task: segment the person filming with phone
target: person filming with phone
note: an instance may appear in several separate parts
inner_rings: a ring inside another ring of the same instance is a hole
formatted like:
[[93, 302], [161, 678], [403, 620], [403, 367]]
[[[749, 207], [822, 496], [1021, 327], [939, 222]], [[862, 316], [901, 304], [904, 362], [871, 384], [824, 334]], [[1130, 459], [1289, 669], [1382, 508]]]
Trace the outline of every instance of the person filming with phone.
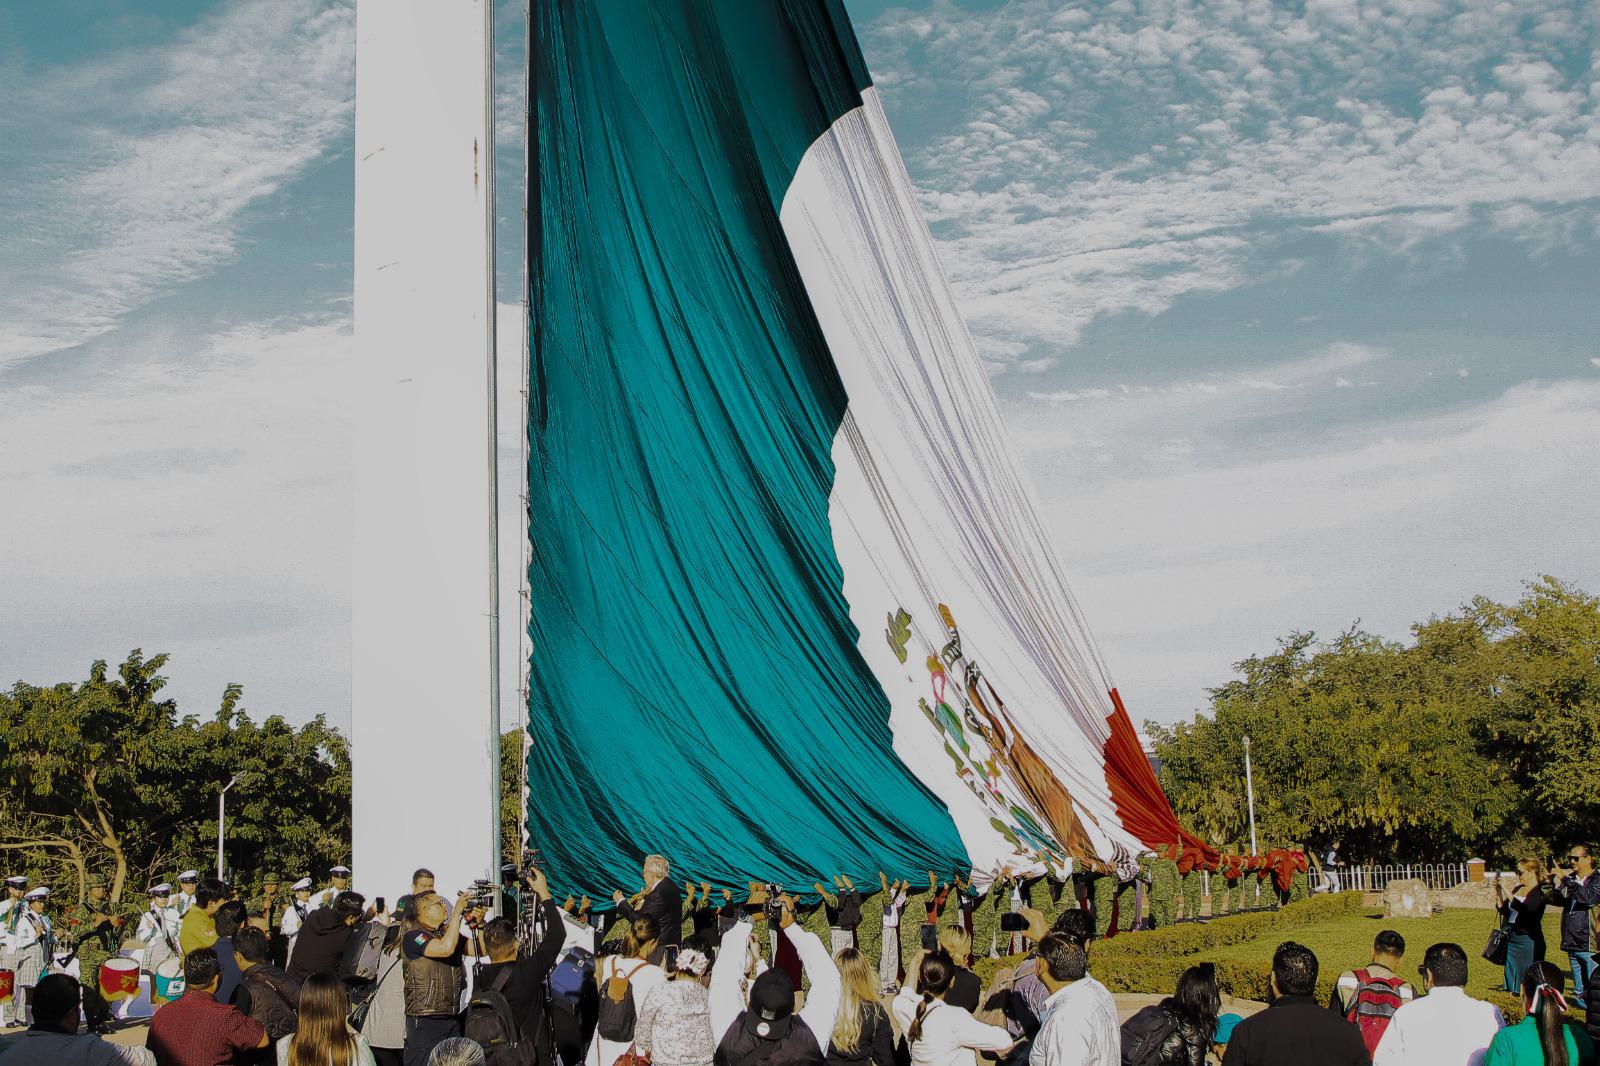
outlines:
[[[800, 927], [795, 920], [796, 901], [790, 896], [768, 891], [758, 893], [748, 906], [759, 910], [747, 914], [726, 933], [712, 971], [709, 1002], [713, 1037], [717, 1042], [714, 1066], [823, 1066], [834, 1030], [841, 992], [840, 975], [825, 945], [816, 935]], [[796, 1011], [796, 988], [790, 977], [779, 968], [761, 969], [758, 954], [750, 952], [755, 920], [774, 925], [795, 949], [810, 984], [803, 1009]]]

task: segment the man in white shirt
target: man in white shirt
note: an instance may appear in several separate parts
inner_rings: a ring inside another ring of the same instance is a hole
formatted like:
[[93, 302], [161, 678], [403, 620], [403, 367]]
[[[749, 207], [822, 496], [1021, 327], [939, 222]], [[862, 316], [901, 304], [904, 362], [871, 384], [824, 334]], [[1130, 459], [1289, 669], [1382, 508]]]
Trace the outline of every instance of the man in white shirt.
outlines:
[[1480, 1066], [1486, 1055], [1488, 1046], [1504, 1021], [1494, 1005], [1465, 995], [1469, 961], [1462, 947], [1449, 942], [1429, 946], [1420, 969], [1428, 994], [1401, 1007], [1393, 1017], [1383, 1035], [1373, 1059], [1375, 1066]]
[[1041, 1012], [1041, 1026], [1029, 1052], [1029, 1066], [1119, 1066], [1121, 1058], [1121, 1033], [1116, 1003], [1107, 989], [1087, 973], [1087, 954], [1084, 943], [1076, 937], [1061, 933], [1050, 933], [1038, 944], [1039, 975], [1049, 993]]

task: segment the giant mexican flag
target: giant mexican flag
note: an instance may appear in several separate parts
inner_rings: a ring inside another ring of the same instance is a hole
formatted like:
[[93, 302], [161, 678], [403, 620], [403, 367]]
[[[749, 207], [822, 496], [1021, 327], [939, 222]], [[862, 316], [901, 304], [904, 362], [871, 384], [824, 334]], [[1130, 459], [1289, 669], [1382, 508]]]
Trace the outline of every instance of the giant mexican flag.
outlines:
[[1180, 834], [1072, 598], [943, 271], [840, 0], [534, 0], [531, 44], [529, 529], [530, 547], [528, 834], [562, 888], [601, 896], [633, 883], [645, 852], [670, 856], [676, 876], [732, 887], [754, 878], [799, 887], [841, 871], [857, 879], [970, 871], [981, 885], [1001, 872], [1054, 872], [1107, 863]]

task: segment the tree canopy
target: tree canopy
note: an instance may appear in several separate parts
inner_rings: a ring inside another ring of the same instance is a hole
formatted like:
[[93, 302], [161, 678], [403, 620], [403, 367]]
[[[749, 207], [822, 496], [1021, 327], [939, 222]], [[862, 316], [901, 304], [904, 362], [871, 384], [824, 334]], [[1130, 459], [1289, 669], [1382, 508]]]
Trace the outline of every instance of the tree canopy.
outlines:
[[1458, 860], [1471, 854], [1496, 862], [1552, 851], [1593, 836], [1600, 800], [1592, 786], [1600, 777], [1600, 601], [1569, 584], [1548, 576], [1529, 585], [1519, 601], [1505, 606], [1480, 597], [1454, 613], [1414, 625], [1410, 644], [1385, 640], [1356, 628], [1320, 643], [1312, 633], [1291, 633], [1271, 652], [1236, 663], [1237, 678], [1211, 691], [1211, 712], [1170, 728], [1147, 722], [1162, 767], [1161, 780], [1181, 819], [1202, 835], [1220, 844], [1249, 842], [1242, 745], [1250, 736], [1259, 834], [1264, 841], [1322, 843], [1335, 838], [1357, 859]]
[[347, 741], [320, 716], [297, 729], [275, 714], [258, 723], [241, 708], [242, 689], [230, 683], [212, 717], [179, 716], [173, 701], [160, 698], [168, 656], [146, 657], [136, 648], [112, 675], [103, 661], [93, 663], [87, 680], [42, 688], [20, 682], [0, 697], [0, 831], [0, 863], [79, 894], [90, 871], [106, 876], [114, 899], [140, 892], [151, 880], [169, 878], [187, 865], [203, 870], [215, 868], [218, 790], [237, 774], [241, 778], [228, 793], [225, 864], [255, 877], [271, 867], [286, 876], [325, 869], [349, 858], [350, 753]]

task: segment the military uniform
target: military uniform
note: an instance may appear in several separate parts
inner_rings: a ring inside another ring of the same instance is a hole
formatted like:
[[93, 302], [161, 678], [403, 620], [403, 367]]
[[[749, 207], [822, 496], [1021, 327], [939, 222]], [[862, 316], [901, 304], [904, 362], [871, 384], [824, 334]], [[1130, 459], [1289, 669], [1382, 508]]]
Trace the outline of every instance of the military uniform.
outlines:
[[1102, 874], [1094, 877], [1092, 888], [1093, 908], [1096, 935], [1103, 938], [1109, 930], [1118, 884], [1117, 876]]
[[[15, 972], [17, 963], [15, 955], [10, 946], [12, 937], [16, 934], [22, 914], [26, 907], [23, 897], [28, 887], [28, 878], [24, 876], [12, 876], [5, 880], [6, 898], [0, 901], [0, 968]], [[12, 1001], [0, 1004], [0, 1025], [4, 1025], [21, 1018], [20, 997], [16, 997]]]
[[1189, 920], [1198, 920], [1201, 916], [1201, 901], [1204, 876], [1198, 866], [1180, 876], [1184, 917]]
[[[246, 905], [249, 919], [253, 922], [264, 923], [268, 941], [270, 960], [281, 969], [286, 964], [288, 938], [282, 933], [280, 928], [284, 911], [290, 896], [281, 890], [281, 880], [276, 873], [269, 873], [262, 879], [263, 891], [249, 899]], [[269, 896], [264, 890], [268, 885], [280, 889]]]
[[[85, 1022], [91, 1030], [100, 1031], [111, 1019], [110, 1007], [101, 996], [98, 977], [99, 968], [106, 959], [118, 955], [128, 910], [107, 899], [96, 900], [86, 899], [68, 911], [66, 921], [75, 943], [83, 994]], [[106, 887], [102, 878], [89, 877], [88, 888]]]
[[1150, 911], [1153, 925], [1158, 928], [1172, 925], [1176, 918], [1175, 903], [1180, 887], [1180, 880], [1175, 855], [1176, 845], [1169, 845], [1153, 863], [1150, 896], [1151, 900]]

